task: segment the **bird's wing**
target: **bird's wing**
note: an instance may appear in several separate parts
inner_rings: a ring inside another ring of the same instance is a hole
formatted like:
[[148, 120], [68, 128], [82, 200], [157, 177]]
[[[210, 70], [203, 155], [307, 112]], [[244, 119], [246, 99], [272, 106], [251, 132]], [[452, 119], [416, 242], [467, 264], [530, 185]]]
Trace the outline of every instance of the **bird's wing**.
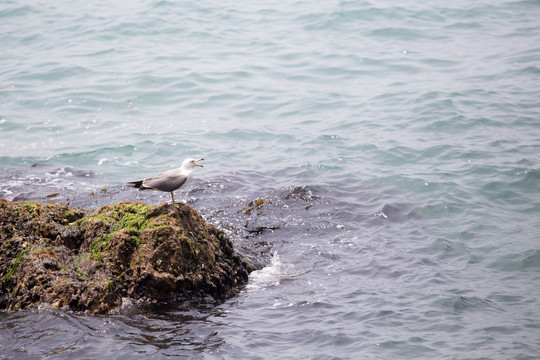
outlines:
[[145, 179], [142, 184], [144, 187], [167, 192], [171, 192], [183, 186], [187, 182], [187, 177], [171, 171], [167, 171], [156, 176], [156, 177]]

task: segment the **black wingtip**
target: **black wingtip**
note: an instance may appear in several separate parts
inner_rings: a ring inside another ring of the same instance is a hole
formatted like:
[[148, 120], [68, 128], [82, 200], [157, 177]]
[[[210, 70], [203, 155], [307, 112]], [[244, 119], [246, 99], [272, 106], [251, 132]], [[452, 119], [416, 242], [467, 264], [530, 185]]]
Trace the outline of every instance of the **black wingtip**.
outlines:
[[126, 186], [131, 187], [137, 188], [141, 188], [142, 186], [143, 181], [142, 180], [140, 181], [128, 182], [126, 185]]

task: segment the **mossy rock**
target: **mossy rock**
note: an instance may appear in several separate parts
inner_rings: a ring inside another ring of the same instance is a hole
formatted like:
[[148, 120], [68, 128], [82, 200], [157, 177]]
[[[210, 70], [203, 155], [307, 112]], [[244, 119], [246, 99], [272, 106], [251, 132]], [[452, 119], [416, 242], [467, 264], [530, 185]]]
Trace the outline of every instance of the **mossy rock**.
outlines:
[[128, 202], [110, 205], [91, 211], [72, 208], [59, 203], [12, 202], [0, 198], [0, 309], [22, 309], [46, 303], [76, 311], [91, 311], [97, 313], [105, 313], [117, 310], [125, 298], [137, 299], [146, 302], [180, 302], [186, 299], [223, 298], [234, 294], [238, 287], [247, 281], [248, 274], [247, 265], [234, 250], [232, 243], [222, 231], [207, 223], [197, 211], [186, 205], [175, 207], [166, 204], [154, 205]]

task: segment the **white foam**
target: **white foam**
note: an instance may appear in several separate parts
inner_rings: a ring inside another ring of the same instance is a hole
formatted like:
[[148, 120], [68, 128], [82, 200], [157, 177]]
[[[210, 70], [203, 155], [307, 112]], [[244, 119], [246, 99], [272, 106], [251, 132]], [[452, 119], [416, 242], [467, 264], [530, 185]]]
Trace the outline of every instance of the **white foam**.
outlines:
[[253, 271], [249, 276], [249, 280], [248, 284], [246, 288], [249, 290], [255, 290], [266, 287], [273, 286], [279, 286], [282, 275], [281, 268], [282, 264], [280, 261], [278, 253], [275, 251], [272, 255], [271, 262], [269, 266], [265, 267], [260, 270]]
[[0, 194], [4, 194], [0, 197], [6, 198], [14, 193], [11, 190], [7, 189], [0, 189]]

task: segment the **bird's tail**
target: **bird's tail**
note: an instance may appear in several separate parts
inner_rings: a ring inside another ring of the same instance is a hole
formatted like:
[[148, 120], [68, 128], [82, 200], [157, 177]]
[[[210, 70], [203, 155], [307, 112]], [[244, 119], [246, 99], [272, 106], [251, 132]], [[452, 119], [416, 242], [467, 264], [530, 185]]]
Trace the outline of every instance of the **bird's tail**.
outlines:
[[130, 187], [139, 188], [139, 189], [143, 188], [142, 182], [143, 184], [143, 180], [141, 180], [139, 181], [130, 182], [126, 183], [126, 186]]

